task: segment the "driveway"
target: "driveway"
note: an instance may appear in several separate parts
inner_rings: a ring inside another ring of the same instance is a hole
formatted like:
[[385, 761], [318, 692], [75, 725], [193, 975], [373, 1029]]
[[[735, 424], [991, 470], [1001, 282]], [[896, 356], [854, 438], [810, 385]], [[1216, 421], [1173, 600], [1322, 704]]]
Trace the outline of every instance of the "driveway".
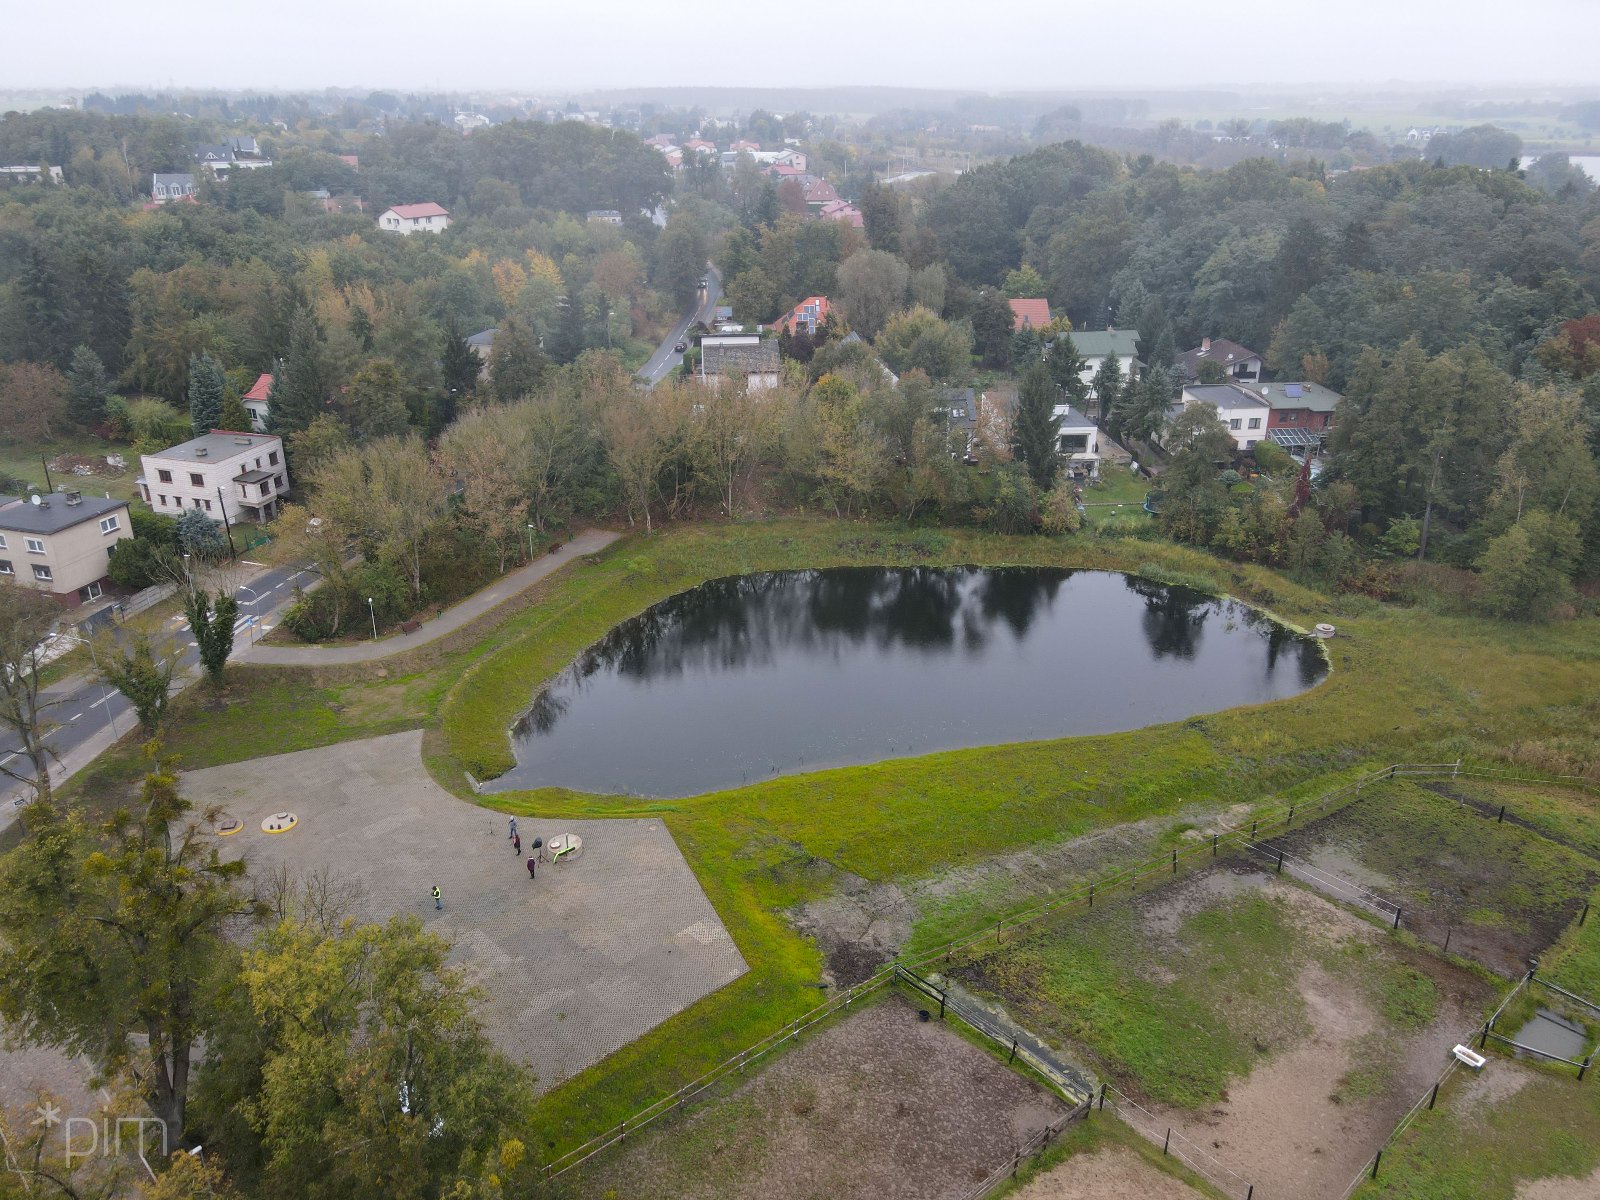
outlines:
[[[437, 786], [420, 763], [421, 730], [186, 773], [183, 792], [200, 808], [218, 803], [243, 823], [243, 831], [221, 840], [224, 854], [244, 857], [258, 883], [281, 864], [299, 876], [318, 870], [356, 889], [350, 908], [361, 920], [382, 921], [396, 914], [412, 914], [454, 944], [454, 958], [486, 995], [480, 1014], [493, 1041], [507, 1055], [533, 1069], [541, 1091], [584, 1069], [744, 973], [747, 965], [660, 819], [556, 820], [518, 818], [525, 853], [512, 853], [505, 814], [460, 800]], [[582, 857], [559, 866], [541, 865], [531, 881], [524, 864], [532, 838], [575, 832], [583, 839]], [[265, 834], [261, 822], [279, 808], [293, 809], [300, 823], [287, 833]], [[444, 909], [436, 912], [428, 895], [435, 883], [442, 889]]]

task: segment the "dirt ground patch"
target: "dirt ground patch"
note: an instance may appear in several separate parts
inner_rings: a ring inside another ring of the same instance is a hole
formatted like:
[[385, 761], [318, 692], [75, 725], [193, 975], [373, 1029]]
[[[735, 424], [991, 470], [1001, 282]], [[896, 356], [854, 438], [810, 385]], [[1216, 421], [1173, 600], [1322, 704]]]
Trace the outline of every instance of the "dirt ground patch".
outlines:
[[1371, 923], [1313, 893], [1239, 862], [1225, 864], [1099, 911], [1065, 918], [1052, 929], [961, 972], [969, 987], [999, 995], [1035, 1033], [1058, 1038], [1150, 1109], [1155, 1124], [1180, 1130], [1268, 1197], [1336, 1198], [1443, 1066], [1448, 1050], [1475, 1024], [1494, 989], [1475, 976], [1398, 942]]
[[1600, 1200], [1600, 1168], [1583, 1179], [1561, 1178], [1549, 1178], [1521, 1185], [1516, 1192], [1516, 1200]]
[[956, 1198], [1012, 1156], [1023, 1143], [1067, 1110], [1062, 1100], [1017, 1075], [937, 1022], [920, 1022], [912, 1005], [891, 993], [812, 1035], [726, 1096], [689, 1111], [567, 1177], [563, 1196], [716, 1200], [784, 1198]]
[[1529, 958], [1542, 953], [1571, 921], [1600, 880], [1600, 865], [1581, 851], [1511, 822], [1499, 823], [1485, 801], [1469, 802], [1455, 785], [1421, 785], [1392, 781], [1370, 789], [1366, 798], [1273, 842], [1329, 871], [1370, 889], [1402, 907], [1402, 926], [1438, 947], [1449, 937], [1450, 952], [1470, 957], [1509, 979], [1526, 969]]
[[1200, 1200], [1201, 1194], [1181, 1181], [1162, 1172], [1125, 1147], [1109, 1147], [1090, 1154], [1076, 1156], [1030, 1181], [1012, 1195], [1012, 1200]]

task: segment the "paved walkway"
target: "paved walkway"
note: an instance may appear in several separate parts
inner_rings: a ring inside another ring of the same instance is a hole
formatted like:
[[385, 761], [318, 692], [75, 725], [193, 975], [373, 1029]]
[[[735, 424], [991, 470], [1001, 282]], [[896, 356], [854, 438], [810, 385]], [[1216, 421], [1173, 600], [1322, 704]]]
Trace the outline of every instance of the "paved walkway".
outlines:
[[[354, 890], [353, 913], [378, 922], [396, 914], [413, 914], [454, 944], [454, 956], [485, 994], [481, 1013], [488, 1033], [502, 1052], [534, 1069], [541, 1091], [569, 1077], [743, 974], [747, 966], [666, 828], [659, 819], [561, 820], [518, 818], [525, 853], [513, 855], [505, 814], [459, 800], [435, 785], [420, 762], [420, 730], [187, 773], [182, 788], [198, 809], [218, 803], [245, 825], [241, 832], [220, 840], [224, 853], [244, 856], [258, 882], [280, 864], [301, 877], [317, 869]], [[524, 865], [532, 839], [570, 832], [583, 838], [582, 856], [561, 866], [541, 865], [531, 881]], [[300, 823], [288, 833], [264, 834], [261, 821], [281, 806], [294, 810]], [[443, 892], [443, 911], [434, 910], [428, 890], [437, 883]]]
[[622, 535], [609, 531], [590, 528], [553, 553], [546, 554], [423, 623], [418, 630], [372, 642], [333, 646], [286, 646], [263, 644], [237, 646], [233, 660], [268, 665], [305, 666], [340, 665], [372, 661], [394, 656], [426, 644], [458, 630], [527, 589], [577, 557], [599, 551]]

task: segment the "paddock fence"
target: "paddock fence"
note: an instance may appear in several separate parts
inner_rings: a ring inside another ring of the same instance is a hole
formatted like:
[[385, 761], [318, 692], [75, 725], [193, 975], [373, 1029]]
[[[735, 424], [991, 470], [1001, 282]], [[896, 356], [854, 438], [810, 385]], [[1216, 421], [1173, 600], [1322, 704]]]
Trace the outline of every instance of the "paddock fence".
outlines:
[[[678, 1089], [651, 1102], [606, 1131], [551, 1159], [544, 1167], [545, 1178], [553, 1180], [707, 1094], [712, 1088], [765, 1058], [813, 1026], [845, 1010], [907, 974], [953, 963], [958, 956], [982, 956], [1005, 944], [1008, 934], [1029, 930], [1057, 914], [1092, 910], [1097, 904], [1137, 894], [1142, 883], [1159, 884], [1187, 869], [1220, 857], [1224, 850], [1259, 856], [1269, 851], [1275, 863], [1280, 850], [1263, 840], [1300, 827], [1361, 799], [1366, 789], [1396, 778], [1453, 779], [1476, 776], [1511, 783], [1575, 787], [1600, 796], [1600, 786], [1575, 776], [1529, 775], [1456, 763], [1391, 765], [1362, 775], [1322, 795], [1262, 808], [1239, 825], [1216, 831], [1185, 848], [1173, 850], [1075, 886], [945, 943], [891, 960], [869, 978], [851, 986], [727, 1058]], [[1374, 895], [1372, 901], [1379, 916], [1393, 903]], [[1339, 887], [1358, 888], [1355, 883], [1333, 876]], [[1291, 857], [1284, 851], [1285, 873]]]
[[1108, 1105], [1116, 1116], [1150, 1142], [1161, 1145], [1164, 1154], [1175, 1158], [1218, 1190], [1234, 1200], [1254, 1200], [1254, 1185], [1167, 1121], [1157, 1117], [1110, 1084], [1102, 1084], [1097, 1102], [1098, 1109], [1104, 1110]]

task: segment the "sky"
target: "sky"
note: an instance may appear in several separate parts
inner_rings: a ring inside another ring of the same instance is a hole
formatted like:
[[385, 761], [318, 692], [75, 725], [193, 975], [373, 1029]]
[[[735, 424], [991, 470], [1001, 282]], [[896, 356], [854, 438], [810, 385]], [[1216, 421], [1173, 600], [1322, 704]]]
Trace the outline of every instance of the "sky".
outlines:
[[329, 87], [514, 91], [529, 94], [617, 86], [824, 86], [873, 84], [998, 91], [1205, 87], [1238, 92], [1254, 85], [1500, 83], [1600, 86], [1600, 0], [1210, 0], [989, 0], [857, 0], [852, 4], [652, 0], [281, 0], [259, 5], [232, 0], [0, 0], [0, 21], [14, 47], [62, 46], [64, 53], [11, 53], [0, 87], [183, 87], [314, 90]]

